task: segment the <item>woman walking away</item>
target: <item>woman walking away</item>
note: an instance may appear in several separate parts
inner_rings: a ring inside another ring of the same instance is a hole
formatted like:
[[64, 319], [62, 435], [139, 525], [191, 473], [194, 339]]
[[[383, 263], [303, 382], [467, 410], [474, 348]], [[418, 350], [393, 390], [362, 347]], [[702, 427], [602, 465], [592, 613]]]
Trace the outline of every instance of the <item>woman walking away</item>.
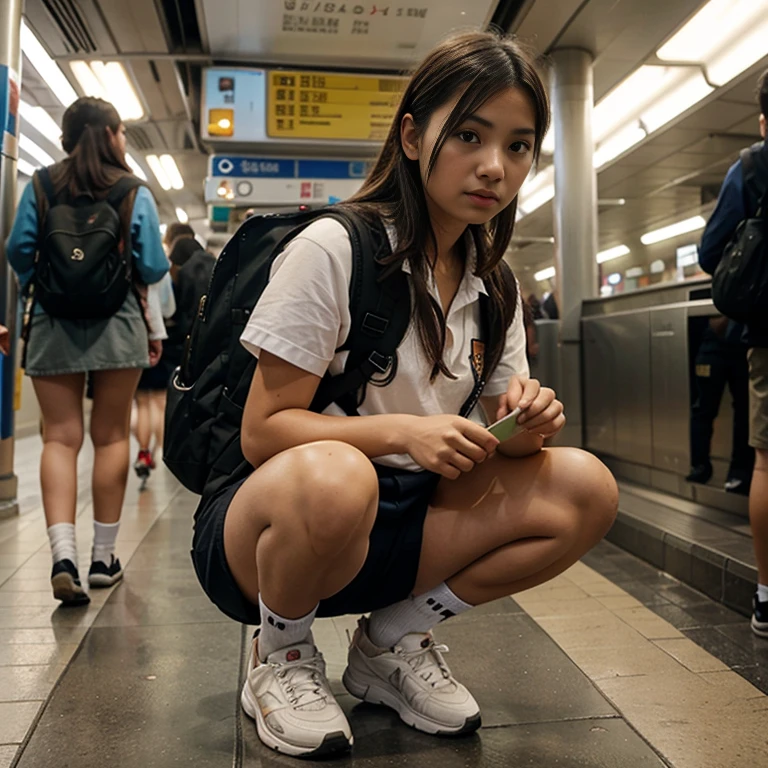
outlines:
[[[332, 405], [321, 414], [309, 410], [323, 374], [343, 371], [350, 325], [350, 286], [353, 250], [346, 226], [334, 218], [320, 217], [295, 236], [273, 264], [270, 281], [254, 308], [240, 340], [258, 359], [243, 416], [241, 443], [251, 471], [203, 498], [196, 514], [193, 559], [204, 589], [224, 613], [245, 624], [258, 624], [241, 701], [265, 745], [290, 755], [316, 756], [350, 749], [351, 729], [331, 690], [311, 629], [314, 617], [366, 612], [351, 642], [343, 684], [357, 698], [393, 708], [404, 722], [429, 734], [470, 734], [482, 724], [478, 703], [452, 673], [430, 631], [441, 621], [546, 581], [566, 570], [603, 537], [617, 513], [617, 487], [610, 473], [593, 455], [571, 448], [543, 449], [543, 439], [557, 434], [564, 425], [563, 407], [553, 392], [529, 377], [519, 286], [503, 260], [514, 228], [517, 195], [536, 158], [549, 121], [547, 96], [531, 63], [515, 42], [488, 33], [466, 33], [443, 42], [427, 56], [410, 81], [377, 162], [358, 195], [336, 209], [359, 214], [393, 246], [381, 260], [391, 274], [405, 273], [411, 297], [411, 321], [389, 369], [359, 392], [357, 416]], [[471, 410], [471, 395], [484, 387], [482, 403], [488, 423], [520, 409], [521, 432], [500, 443]]]
[[83, 394], [87, 371], [94, 379], [94, 398], [89, 430], [94, 446], [92, 483], [94, 538], [88, 582], [91, 587], [109, 587], [122, 577], [122, 568], [114, 552], [129, 467], [129, 425], [131, 405], [141, 370], [157, 362], [161, 349], [160, 341], [149, 341], [139, 290], [160, 280], [169, 268], [160, 240], [158, 215], [151, 193], [131, 173], [125, 159], [125, 129], [115, 108], [108, 101], [82, 97], [68, 107], [62, 121], [62, 145], [68, 158], [36, 173], [22, 195], [6, 252], [27, 299], [25, 336], [25, 373], [31, 377], [43, 418], [43, 448], [40, 471], [43, 502], [53, 559], [52, 584], [54, 597], [66, 605], [86, 604], [90, 599], [79, 578], [75, 526], [77, 491], [77, 458], [84, 439]]

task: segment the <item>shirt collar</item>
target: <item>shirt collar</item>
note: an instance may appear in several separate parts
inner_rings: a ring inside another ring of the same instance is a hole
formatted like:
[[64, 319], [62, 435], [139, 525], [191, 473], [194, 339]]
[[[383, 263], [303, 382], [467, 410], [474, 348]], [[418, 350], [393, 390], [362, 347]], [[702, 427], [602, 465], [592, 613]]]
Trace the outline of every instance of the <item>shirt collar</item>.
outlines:
[[[475, 300], [479, 293], [488, 295], [484, 281], [475, 274], [477, 267], [477, 250], [471, 234], [467, 231], [465, 235], [467, 257], [464, 274], [453, 303], [454, 307], [460, 302], [460, 306], [465, 306]], [[396, 249], [397, 241], [396, 229], [391, 223], [387, 222], [385, 227], [392, 249]], [[413, 274], [410, 262], [407, 258], [402, 261], [401, 270], [407, 274]], [[434, 286], [434, 278], [430, 274], [430, 292], [437, 298]]]

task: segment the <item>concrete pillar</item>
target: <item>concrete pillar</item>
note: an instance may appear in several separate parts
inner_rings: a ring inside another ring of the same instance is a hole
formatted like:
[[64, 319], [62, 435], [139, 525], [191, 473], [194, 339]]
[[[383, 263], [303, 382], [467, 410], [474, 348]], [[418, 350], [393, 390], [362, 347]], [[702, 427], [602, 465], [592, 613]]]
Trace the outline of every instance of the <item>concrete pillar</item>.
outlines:
[[553, 51], [552, 99], [556, 147], [554, 160], [555, 170], [554, 225], [556, 245], [556, 293], [560, 314], [560, 388], [558, 393], [566, 408], [567, 424], [558, 442], [562, 444], [579, 446], [583, 444], [583, 418], [581, 380], [581, 305], [583, 300], [597, 295], [598, 272], [595, 258], [597, 247], [597, 182], [593, 162], [592, 113], [594, 100], [593, 89], [592, 54], [583, 49], [566, 48]]
[[11, 274], [5, 255], [5, 242], [12, 226], [16, 205], [16, 195], [19, 121], [18, 104], [20, 93], [21, 58], [20, 37], [23, 0], [1, 0], [0, 5], [0, 321], [9, 328], [12, 341], [9, 357], [0, 356], [0, 518], [18, 514], [17, 495], [17, 479], [14, 473], [14, 410], [17, 298], [15, 277]]

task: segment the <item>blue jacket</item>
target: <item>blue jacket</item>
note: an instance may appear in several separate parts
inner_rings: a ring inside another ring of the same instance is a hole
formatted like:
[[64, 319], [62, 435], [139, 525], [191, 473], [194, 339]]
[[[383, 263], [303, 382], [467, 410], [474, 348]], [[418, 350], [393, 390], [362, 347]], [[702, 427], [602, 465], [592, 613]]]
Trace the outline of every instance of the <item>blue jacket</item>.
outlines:
[[[721, 259], [725, 248], [741, 221], [755, 213], [758, 206], [758, 200], [745, 200], [744, 178], [740, 159], [728, 171], [721, 187], [716, 206], [705, 228], [699, 251], [699, 264], [706, 273], [713, 274]], [[768, 336], [756, 333], [747, 328], [747, 343], [751, 346], [768, 347]], [[753, 147], [758, 150], [762, 149], [762, 143]]]
[[[134, 265], [141, 281], [149, 285], [158, 282], [169, 269], [169, 263], [162, 246], [158, 214], [151, 192], [145, 187], [138, 187], [131, 218], [131, 234]], [[6, 244], [7, 259], [17, 276], [23, 291], [33, 274], [38, 238], [38, 214], [33, 185], [30, 181], [25, 188], [18, 206], [12, 230]], [[36, 313], [43, 312], [38, 304], [35, 309]]]

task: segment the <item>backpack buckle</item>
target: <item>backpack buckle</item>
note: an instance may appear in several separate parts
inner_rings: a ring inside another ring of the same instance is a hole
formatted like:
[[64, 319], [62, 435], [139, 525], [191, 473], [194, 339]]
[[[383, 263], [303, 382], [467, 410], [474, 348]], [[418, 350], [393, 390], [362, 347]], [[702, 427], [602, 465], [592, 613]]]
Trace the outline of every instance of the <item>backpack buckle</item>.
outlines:
[[383, 355], [374, 350], [368, 358], [368, 362], [380, 373], [385, 374], [388, 370], [392, 362], [392, 357]]
[[362, 325], [362, 329], [368, 334], [374, 336], [380, 336], [384, 334], [389, 324], [389, 319], [375, 315], [369, 312], [365, 316]]

